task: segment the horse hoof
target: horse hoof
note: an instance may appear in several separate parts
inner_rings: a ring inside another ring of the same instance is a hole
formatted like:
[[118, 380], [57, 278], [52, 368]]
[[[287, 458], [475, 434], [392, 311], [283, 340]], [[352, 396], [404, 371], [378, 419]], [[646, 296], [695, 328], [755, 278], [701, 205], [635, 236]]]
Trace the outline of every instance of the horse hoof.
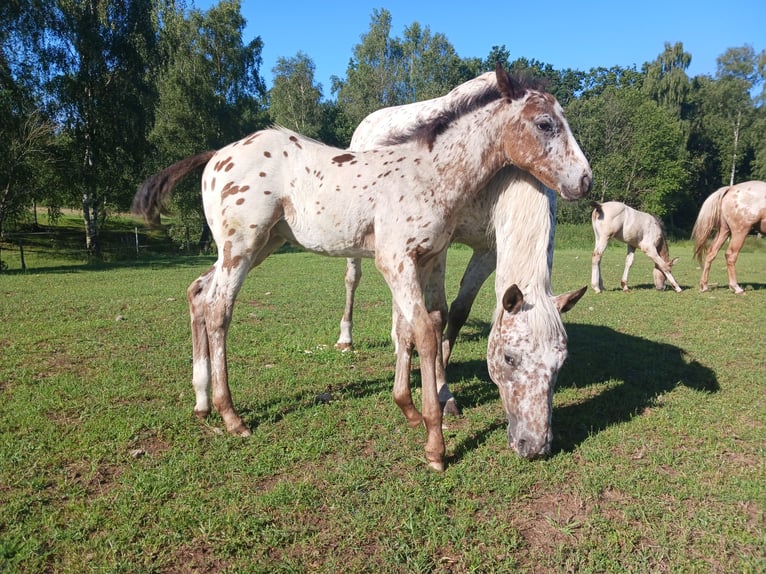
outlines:
[[194, 414], [198, 419], [202, 420], [206, 419], [210, 412], [209, 410], [200, 410], [194, 409]]
[[243, 438], [251, 436], [251, 430], [243, 424], [240, 424], [234, 428], [229, 430], [229, 433], [233, 435], [243, 437]]
[[344, 351], [349, 351], [353, 349], [353, 344], [349, 342], [338, 342], [333, 346], [337, 349], [346, 352]]
[[433, 461], [429, 461], [428, 464], [430, 468], [438, 472], [444, 472], [445, 467], [443, 462]]
[[457, 417], [461, 415], [460, 410], [458, 407], [454, 398], [450, 398], [444, 405], [443, 410], [443, 415], [448, 416], [453, 416]]

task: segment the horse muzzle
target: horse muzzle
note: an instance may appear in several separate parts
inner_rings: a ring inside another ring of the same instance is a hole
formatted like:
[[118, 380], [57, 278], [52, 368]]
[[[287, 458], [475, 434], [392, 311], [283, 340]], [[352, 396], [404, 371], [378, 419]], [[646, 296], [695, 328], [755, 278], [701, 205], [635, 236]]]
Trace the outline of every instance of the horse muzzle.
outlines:
[[551, 453], [552, 433], [549, 431], [542, 436], [538, 436], [523, 432], [518, 432], [513, 422], [509, 422], [508, 429], [508, 443], [510, 448], [516, 452], [519, 456], [528, 460], [533, 460], [547, 457]]

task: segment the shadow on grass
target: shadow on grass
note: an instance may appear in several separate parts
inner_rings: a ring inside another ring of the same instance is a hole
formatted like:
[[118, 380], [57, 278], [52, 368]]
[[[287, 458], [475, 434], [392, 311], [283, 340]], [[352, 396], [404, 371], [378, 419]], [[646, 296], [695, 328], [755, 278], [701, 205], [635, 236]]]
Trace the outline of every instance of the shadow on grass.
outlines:
[[[569, 323], [567, 327], [569, 338], [569, 357], [558, 377], [558, 388], [586, 388], [608, 383], [609, 387], [578, 403], [555, 407], [552, 418], [554, 437], [553, 454], [572, 451], [591, 435], [641, 415], [647, 408], [656, 406], [656, 398], [681, 385], [704, 393], [718, 392], [719, 386], [714, 371], [695, 361], [690, 361], [685, 351], [675, 346], [625, 334], [603, 326]], [[494, 384], [490, 381], [484, 361], [473, 360], [451, 365], [447, 372], [449, 381], [470, 379], [471, 383], [462, 383], [457, 399], [462, 409], [466, 409], [493, 402], [501, 409], [499, 394]], [[487, 436], [505, 426], [504, 422], [493, 422], [482, 429], [468, 441], [457, 446], [455, 453], [456, 460], [485, 441]]]

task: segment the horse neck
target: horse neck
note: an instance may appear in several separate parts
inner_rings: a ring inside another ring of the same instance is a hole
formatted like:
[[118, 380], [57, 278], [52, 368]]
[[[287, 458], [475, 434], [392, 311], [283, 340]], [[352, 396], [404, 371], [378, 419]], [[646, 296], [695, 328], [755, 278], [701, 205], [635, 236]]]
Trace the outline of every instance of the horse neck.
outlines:
[[[509, 106], [498, 100], [475, 111], [458, 118], [446, 131], [436, 137], [430, 154], [439, 178], [447, 194], [455, 194], [457, 199], [465, 200], [481, 191], [506, 163], [505, 155], [501, 144], [503, 128], [514, 119], [508, 110]], [[498, 106], [504, 106], [500, 111]]]
[[497, 255], [496, 280], [496, 297], [499, 305], [506, 290], [512, 284], [518, 285], [525, 297], [534, 299], [551, 294], [550, 273], [552, 265], [556, 201], [555, 192], [546, 188], [530, 175], [515, 168], [506, 168], [489, 185], [501, 185], [504, 189], [499, 193], [492, 216]]

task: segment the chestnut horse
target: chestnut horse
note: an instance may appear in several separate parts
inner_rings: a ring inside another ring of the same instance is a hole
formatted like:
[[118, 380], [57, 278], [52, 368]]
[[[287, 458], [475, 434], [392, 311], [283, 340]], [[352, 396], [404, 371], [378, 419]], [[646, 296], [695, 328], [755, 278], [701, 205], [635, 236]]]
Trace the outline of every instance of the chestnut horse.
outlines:
[[626, 261], [621, 281], [622, 291], [628, 291], [628, 274], [633, 262], [636, 248], [641, 249], [655, 264], [653, 272], [654, 285], [657, 290], [664, 290], [666, 277], [677, 293], [682, 290], [671, 273], [671, 268], [679, 258], [670, 259], [668, 245], [661, 221], [655, 216], [632, 208], [623, 203], [614, 201], [602, 203], [592, 201], [592, 225], [595, 237], [595, 245], [592, 257], [591, 287], [599, 294], [603, 291], [603, 283], [600, 267], [601, 259], [609, 240], [613, 238], [627, 244]]
[[[728, 275], [729, 287], [736, 295], [745, 293], [737, 281], [735, 267], [739, 252], [749, 232], [753, 229], [766, 234], [766, 181], [749, 181], [732, 186], [722, 187], [708, 197], [702, 205], [692, 232], [692, 238], [695, 244], [695, 256], [703, 267], [700, 282], [700, 291], [707, 291], [710, 267], [718, 252], [727, 238], [732, 236], [725, 254]], [[708, 238], [714, 229], [718, 230], [705, 255], [705, 248]]]
[[[443, 470], [445, 448], [436, 383], [445, 379], [441, 351], [441, 312], [430, 312], [424, 297], [433, 270], [449, 244], [459, 210], [503, 167], [512, 163], [567, 197], [581, 197], [590, 189], [593, 172], [566, 125], [561, 108], [551, 95], [520, 85], [499, 66], [496, 71], [497, 86], [484, 95], [399, 138], [388, 147], [362, 152], [332, 148], [282, 128], [259, 131], [217, 151], [203, 152], [172, 165], [144, 183], [134, 199], [134, 210], [150, 220], [160, 211], [175, 182], [197, 166], [205, 165], [201, 185], [204, 211], [219, 252], [217, 262], [188, 287], [193, 353], [193, 384], [196, 396], [195, 413], [202, 418], [210, 412], [211, 399], [229, 432], [246, 437], [251, 432], [235, 410], [229, 389], [226, 345], [235, 299], [247, 274], [286, 241], [324, 255], [344, 257], [372, 257], [391, 290], [397, 319], [392, 328], [411, 336], [420, 357], [422, 388], [422, 414], [414, 405], [407, 377], [397, 363], [393, 397], [411, 426], [426, 425], [426, 460], [433, 469]], [[546, 453], [550, 447], [548, 426], [537, 419], [548, 414], [549, 404], [529, 404], [521, 422], [523, 455], [531, 458]], [[508, 286], [514, 311], [524, 304], [517, 285]], [[558, 365], [564, 359], [558, 356], [549, 358]], [[548, 403], [548, 395], [538, 398]]]

